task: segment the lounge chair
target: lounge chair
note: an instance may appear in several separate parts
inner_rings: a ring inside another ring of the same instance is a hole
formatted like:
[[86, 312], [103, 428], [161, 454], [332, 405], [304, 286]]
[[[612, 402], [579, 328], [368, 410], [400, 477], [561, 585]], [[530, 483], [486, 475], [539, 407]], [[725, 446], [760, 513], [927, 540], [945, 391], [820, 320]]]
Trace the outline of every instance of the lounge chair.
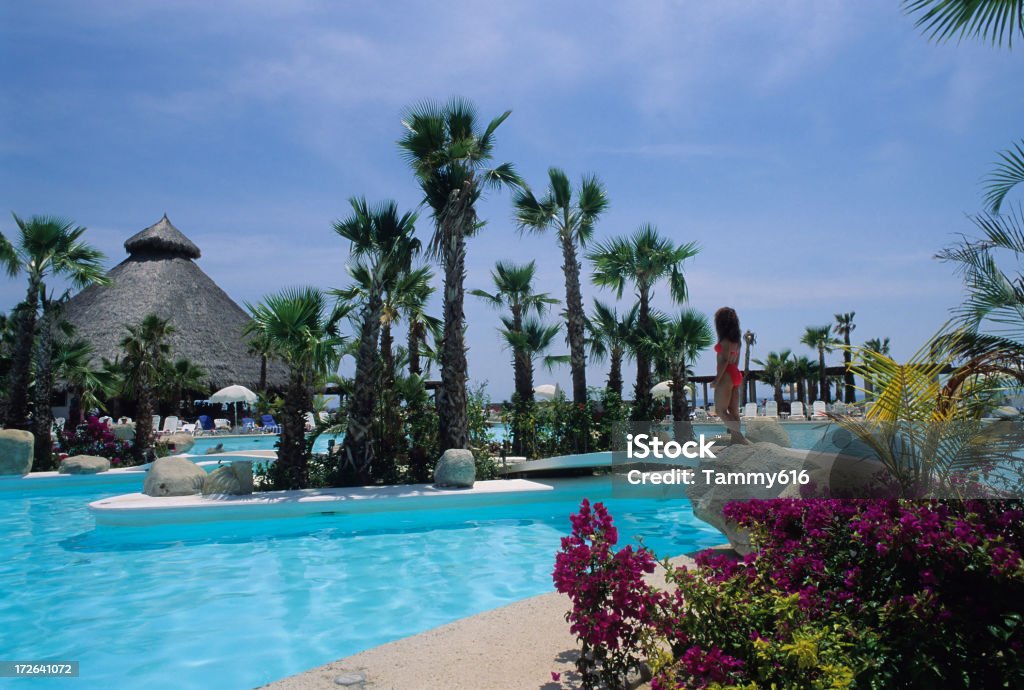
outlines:
[[160, 427], [161, 415], [152, 415], [152, 428], [153, 432], [158, 434], [160, 431]]
[[758, 416], [757, 409], [757, 402], [749, 402], [745, 405], [740, 417], [745, 419], [754, 418]]
[[313, 431], [316, 427], [316, 419], [315, 415], [311, 412], [307, 412], [305, 415], [305, 431]]
[[232, 424], [228, 419], [224, 418], [217, 418], [213, 420], [215, 432], [224, 431], [231, 433], [232, 429]]
[[242, 430], [248, 432], [255, 432], [257, 428], [256, 422], [253, 418], [249, 417], [244, 417], [242, 420]]
[[321, 423], [326, 423], [329, 421], [330, 417], [329, 413], [325, 411], [322, 411], [317, 414]]
[[827, 406], [822, 400], [817, 400], [812, 403], [812, 418], [822, 419], [827, 417]]
[[196, 435], [208, 432], [215, 433], [215, 426], [211, 417], [207, 415], [200, 415], [197, 420]]
[[163, 427], [161, 433], [166, 434], [171, 434], [176, 433], [179, 429], [179, 417], [171, 415], [173, 416], [167, 416], [164, 420]]
[[105, 425], [109, 428], [113, 423], [113, 419], [109, 416], [101, 416], [98, 420], [99, 423]]
[[180, 424], [178, 430], [179, 432], [193, 435], [197, 435], [197, 430], [200, 430], [199, 424], [194, 422], [190, 423], [186, 423]]
[[280, 433], [280, 426], [274, 419], [272, 415], [268, 414], [263, 414], [261, 418], [263, 426], [263, 430], [268, 433]]
[[791, 403], [791, 410], [789, 418], [791, 420], [806, 420], [805, 408], [802, 402], [799, 401]]
[[702, 407], [697, 407], [694, 412], [694, 421], [700, 421], [705, 422], [709, 420], [709, 417], [706, 410]]
[[776, 401], [772, 400], [766, 402], [765, 407], [765, 411], [764, 416], [768, 418], [778, 418], [778, 405]]

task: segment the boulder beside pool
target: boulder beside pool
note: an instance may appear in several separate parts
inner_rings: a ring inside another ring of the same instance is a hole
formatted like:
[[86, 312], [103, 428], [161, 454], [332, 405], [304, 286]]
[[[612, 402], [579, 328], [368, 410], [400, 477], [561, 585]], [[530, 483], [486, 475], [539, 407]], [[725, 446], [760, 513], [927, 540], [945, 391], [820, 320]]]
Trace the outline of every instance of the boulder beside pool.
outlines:
[[784, 448], [791, 448], [791, 441], [787, 432], [778, 419], [772, 418], [758, 417], [746, 420], [746, 431], [745, 436], [751, 443], [768, 442]]
[[201, 494], [207, 474], [204, 470], [186, 458], [179, 456], [170, 456], [156, 459], [145, 476], [143, 493], [149, 496], [159, 497]]
[[135, 423], [128, 423], [126, 424], [114, 424], [110, 427], [112, 432], [117, 439], [124, 441], [130, 440], [134, 441], [135, 437]]
[[254, 485], [252, 466], [252, 461], [235, 461], [228, 465], [224, 465], [217, 468], [205, 477], [202, 488], [202, 495], [218, 494], [235, 495], [244, 495], [252, 493]]
[[0, 430], [0, 475], [26, 475], [31, 471], [34, 449], [34, 435], [27, 431], [15, 429]]
[[471, 451], [464, 449], [448, 449], [443, 454], [436, 466], [434, 474], [434, 485], [444, 487], [471, 488], [475, 483], [476, 469], [475, 459]]
[[110, 469], [110, 463], [109, 459], [99, 456], [79, 455], [64, 458], [61, 462], [59, 468], [59, 473], [64, 474], [94, 474], [106, 471]]
[[195, 444], [195, 440], [192, 435], [185, 433], [177, 433], [158, 438], [156, 442], [158, 446], [162, 446], [172, 453], [177, 454], [181, 454], [189, 452]]

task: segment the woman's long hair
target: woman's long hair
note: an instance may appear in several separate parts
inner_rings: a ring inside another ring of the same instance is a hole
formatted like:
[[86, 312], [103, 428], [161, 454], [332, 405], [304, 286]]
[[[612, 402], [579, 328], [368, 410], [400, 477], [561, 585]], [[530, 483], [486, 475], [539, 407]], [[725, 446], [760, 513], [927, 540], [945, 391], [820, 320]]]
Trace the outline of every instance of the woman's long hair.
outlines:
[[723, 307], [716, 311], [714, 318], [715, 326], [719, 341], [728, 341], [739, 344], [741, 340], [741, 333], [739, 320], [736, 311], [730, 307]]

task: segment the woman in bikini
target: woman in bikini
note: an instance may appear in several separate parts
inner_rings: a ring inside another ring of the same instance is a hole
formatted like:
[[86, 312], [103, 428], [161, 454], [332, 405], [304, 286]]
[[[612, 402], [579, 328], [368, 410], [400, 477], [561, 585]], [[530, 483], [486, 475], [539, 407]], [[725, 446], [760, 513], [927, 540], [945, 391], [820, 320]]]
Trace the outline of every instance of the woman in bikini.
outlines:
[[749, 444], [748, 440], [743, 436], [740, 430], [739, 402], [740, 390], [743, 380], [742, 374], [737, 365], [741, 347], [741, 332], [738, 317], [734, 309], [724, 306], [715, 313], [714, 322], [719, 341], [715, 346], [717, 357], [717, 371], [714, 383], [716, 412], [731, 433], [731, 443], [736, 444]]

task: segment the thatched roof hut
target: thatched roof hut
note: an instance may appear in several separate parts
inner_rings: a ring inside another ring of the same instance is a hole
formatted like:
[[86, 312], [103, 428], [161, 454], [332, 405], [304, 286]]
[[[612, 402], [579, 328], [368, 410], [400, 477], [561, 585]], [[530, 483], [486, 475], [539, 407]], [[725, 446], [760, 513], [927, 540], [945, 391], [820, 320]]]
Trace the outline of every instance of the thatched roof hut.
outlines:
[[[255, 389], [260, 379], [260, 357], [249, 354], [243, 330], [250, 318], [195, 262], [201, 255], [199, 248], [171, 223], [165, 214], [160, 221], [129, 238], [123, 245], [130, 256], [106, 274], [111, 282], [106, 286], [90, 286], [72, 298], [65, 308], [65, 319], [76, 327], [77, 334], [92, 344], [96, 351], [96, 360], [105, 357], [112, 360], [123, 354], [119, 343], [126, 334], [126, 324], [138, 324], [147, 314], [155, 314], [169, 321], [176, 330], [169, 339], [174, 359], [184, 357], [206, 370], [211, 391], [236, 383]], [[268, 366], [268, 386], [284, 387], [288, 373], [280, 363], [272, 362]]]

